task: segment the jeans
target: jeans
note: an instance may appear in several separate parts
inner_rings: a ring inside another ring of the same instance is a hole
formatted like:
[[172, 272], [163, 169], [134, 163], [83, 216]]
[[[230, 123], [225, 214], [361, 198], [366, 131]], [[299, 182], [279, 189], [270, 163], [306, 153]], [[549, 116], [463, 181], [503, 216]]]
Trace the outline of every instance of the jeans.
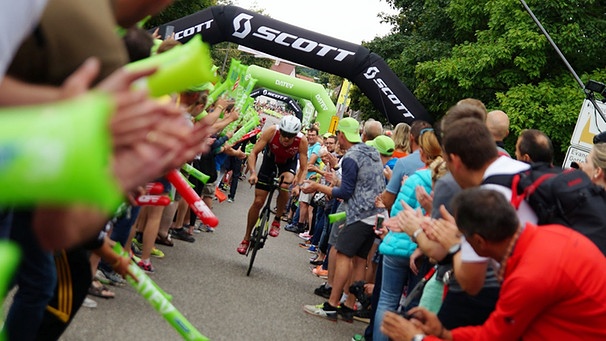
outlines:
[[379, 299], [375, 313], [373, 336], [373, 341], [388, 341], [388, 337], [381, 333], [380, 329], [385, 312], [390, 311], [394, 312], [398, 307], [403, 291], [404, 286], [408, 284], [408, 282], [411, 277], [411, 271], [409, 267], [409, 257], [387, 256], [383, 255], [382, 277], [381, 286]]
[[313, 236], [310, 242], [313, 245], [318, 245], [326, 225], [326, 218], [324, 206], [317, 206], [315, 214], [315, 222], [313, 232], [312, 231]]
[[22, 341], [31, 340], [35, 338], [41, 323], [48, 302], [53, 297], [57, 279], [56, 269], [52, 253], [42, 250], [32, 229], [32, 212], [15, 211], [11, 231], [11, 239], [18, 244], [22, 252], [21, 262], [16, 273], [15, 282], [19, 287], [15, 295], [4, 326], [8, 340], [18, 340]]

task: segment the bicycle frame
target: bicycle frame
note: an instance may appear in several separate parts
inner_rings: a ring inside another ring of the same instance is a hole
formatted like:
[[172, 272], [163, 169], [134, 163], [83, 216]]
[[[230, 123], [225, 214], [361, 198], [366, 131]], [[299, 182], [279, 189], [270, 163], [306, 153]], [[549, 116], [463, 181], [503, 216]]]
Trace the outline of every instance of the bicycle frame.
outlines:
[[251, 236], [251, 245], [248, 249], [246, 255], [248, 256], [251, 252], [251, 256], [248, 269], [246, 275], [249, 276], [252, 269], [256, 254], [264, 245], [268, 235], [270, 222], [271, 210], [271, 205], [276, 188], [280, 190], [283, 182], [283, 177], [279, 178], [274, 178], [272, 185], [263, 183], [264, 185], [270, 185], [270, 189], [265, 204], [260, 213], [259, 218], [253, 229]]

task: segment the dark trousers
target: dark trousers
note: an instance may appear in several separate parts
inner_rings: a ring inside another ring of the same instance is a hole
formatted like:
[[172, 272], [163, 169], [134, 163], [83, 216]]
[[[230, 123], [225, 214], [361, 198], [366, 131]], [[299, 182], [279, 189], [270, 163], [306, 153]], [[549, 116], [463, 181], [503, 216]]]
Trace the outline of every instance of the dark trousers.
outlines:
[[13, 222], [10, 233], [10, 239], [20, 246], [22, 252], [21, 259], [15, 278], [15, 283], [18, 287], [4, 325], [8, 341], [17, 340], [21, 341], [34, 340], [42, 321], [46, 306], [53, 295], [57, 280], [54, 262], [52, 253], [43, 250], [34, 234], [32, 227], [32, 220], [33, 212], [15, 210], [13, 218]]
[[458, 327], [467, 326], [482, 325], [495, 308], [499, 293], [500, 288], [483, 288], [477, 295], [472, 296], [464, 292], [456, 292], [448, 291], [438, 314], [438, 318], [446, 329], [452, 329]]

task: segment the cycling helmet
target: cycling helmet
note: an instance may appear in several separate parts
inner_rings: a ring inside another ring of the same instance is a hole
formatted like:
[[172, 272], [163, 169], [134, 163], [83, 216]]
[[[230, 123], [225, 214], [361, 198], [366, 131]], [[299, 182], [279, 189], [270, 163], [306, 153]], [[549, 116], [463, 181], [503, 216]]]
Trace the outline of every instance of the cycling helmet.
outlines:
[[293, 115], [287, 115], [282, 117], [279, 124], [279, 129], [284, 132], [292, 134], [296, 134], [300, 132], [301, 128], [301, 123], [299, 119], [295, 116]]

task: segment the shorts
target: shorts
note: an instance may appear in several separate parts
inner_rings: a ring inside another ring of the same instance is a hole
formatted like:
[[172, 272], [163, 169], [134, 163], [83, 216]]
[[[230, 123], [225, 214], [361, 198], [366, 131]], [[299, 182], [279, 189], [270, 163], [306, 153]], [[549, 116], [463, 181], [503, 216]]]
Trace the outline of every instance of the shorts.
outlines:
[[[329, 237], [328, 244], [333, 246], [336, 245], [338, 238], [339, 232], [345, 223], [346, 223], [344, 219], [343, 221], [339, 221], [332, 224], [331, 231]], [[337, 210], [336, 208], [335, 213], [342, 212], [346, 209], [345, 208], [344, 204], [340, 202], [337, 202], [334, 204], [338, 205]]]
[[315, 192], [311, 193], [307, 193], [300, 192], [299, 197], [299, 202], [310, 204]]
[[209, 197], [214, 198], [215, 194], [216, 187], [214, 182], [212, 183], [206, 183], [202, 189], [202, 194], [201, 192], [202, 197]]
[[337, 241], [335, 246], [337, 251], [349, 257], [357, 256], [366, 259], [370, 250], [371, 250], [373, 244], [376, 236], [372, 225], [358, 221], [345, 226], [340, 230]]
[[265, 152], [262, 163], [257, 176], [258, 177], [258, 181], [254, 188], [259, 189], [266, 191], [269, 191], [271, 188], [271, 184], [273, 184], [273, 180], [277, 175], [289, 172], [296, 175], [297, 161], [296, 157], [289, 159], [284, 163], [278, 164], [275, 163], [273, 155], [269, 155], [269, 154]]

